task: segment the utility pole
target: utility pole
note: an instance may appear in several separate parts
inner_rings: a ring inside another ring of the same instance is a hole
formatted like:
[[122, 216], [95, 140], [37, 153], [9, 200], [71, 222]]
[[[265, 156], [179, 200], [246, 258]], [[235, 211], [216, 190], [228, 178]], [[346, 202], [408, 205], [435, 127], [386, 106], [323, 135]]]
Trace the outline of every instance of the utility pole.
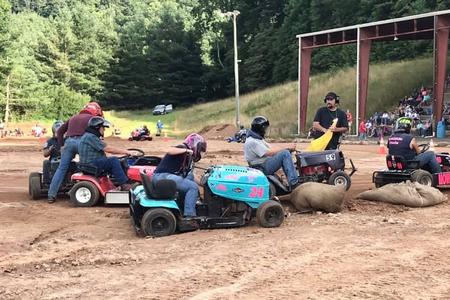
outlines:
[[237, 39], [237, 28], [236, 21], [237, 17], [240, 13], [239, 11], [235, 10], [231, 12], [222, 13], [222, 15], [229, 17], [233, 16], [233, 29], [234, 51], [234, 67], [235, 83], [235, 87], [236, 109], [236, 126], [239, 127], [240, 125], [240, 106], [239, 85], [239, 75], [238, 64], [241, 60], [238, 60]]

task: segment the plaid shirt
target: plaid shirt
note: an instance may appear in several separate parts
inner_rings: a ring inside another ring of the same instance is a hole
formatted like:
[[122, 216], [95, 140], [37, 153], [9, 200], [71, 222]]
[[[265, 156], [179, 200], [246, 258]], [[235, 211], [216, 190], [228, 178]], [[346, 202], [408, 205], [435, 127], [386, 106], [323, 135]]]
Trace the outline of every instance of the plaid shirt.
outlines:
[[87, 132], [81, 137], [79, 144], [78, 149], [81, 164], [87, 164], [96, 159], [101, 158], [106, 156], [103, 150], [107, 145], [102, 141], [95, 135], [91, 133]]

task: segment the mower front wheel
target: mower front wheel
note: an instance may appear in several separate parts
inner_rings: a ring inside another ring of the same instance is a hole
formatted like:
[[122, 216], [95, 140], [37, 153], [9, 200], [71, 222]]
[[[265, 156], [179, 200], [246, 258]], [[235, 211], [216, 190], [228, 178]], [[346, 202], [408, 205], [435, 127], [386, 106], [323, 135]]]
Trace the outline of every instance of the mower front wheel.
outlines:
[[96, 205], [98, 201], [100, 196], [97, 187], [92, 183], [87, 181], [83, 181], [75, 184], [70, 191], [70, 199], [72, 203], [76, 206], [81, 207], [90, 207]]
[[338, 186], [342, 186], [347, 190], [350, 188], [351, 184], [351, 180], [349, 176], [349, 175], [342, 171], [336, 171], [329, 177], [328, 184]]
[[36, 200], [42, 197], [41, 192], [42, 194], [41, 183], [41, 174], [37, 172], [34, 172], [29, 175], [29, 194], [32, 200]]
[[281, 204], [273, 200], [268, 200], [261, 205], [257, 210], [256, 215], [257, 221], [260, 226], [268, 228], [275, 227], [279, 227], [283, 223], [285, 215], [284, 210]]
[[411, 181], [413, 182], [417, 182], [423, 185], [429, 186], [433, 186], [433, 178], [431, 174], [427, 171], [419, 169], [414, 171], [413, 171], [411, 175]]
[[159, 237], [166, 236], [170, 235], [174, 233], [176, 229], [176, 219], [174, 215], [170, 210], [162, 208], [156, 208], [147, 210], [142, 218], [141, 223], [141, 229], [144, 235], [147, 236]]

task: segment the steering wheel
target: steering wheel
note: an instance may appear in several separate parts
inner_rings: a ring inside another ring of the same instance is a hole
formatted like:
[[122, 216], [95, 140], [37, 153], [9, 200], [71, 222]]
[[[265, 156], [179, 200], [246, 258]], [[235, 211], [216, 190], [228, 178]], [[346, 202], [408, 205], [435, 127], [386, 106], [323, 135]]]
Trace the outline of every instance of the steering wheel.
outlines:
[[118, 159], [131, 158], [137, 158], [141, 157], [145, 155], [145, 152], [143, 150], [135, 148], [130, 148], [126, 149], [129, 151], [133, 151], [138, 153], [139, 154], [130, 156], [126, 155], [119, 157], [118, 158]]
[[421, 153], [423, 153], [427, 151], [428, 149], [429, 151], [430, 145], [428, 144], [420, 144], [418, 145], [419, 149], [421, 146], [422, 148], [420, 152]]

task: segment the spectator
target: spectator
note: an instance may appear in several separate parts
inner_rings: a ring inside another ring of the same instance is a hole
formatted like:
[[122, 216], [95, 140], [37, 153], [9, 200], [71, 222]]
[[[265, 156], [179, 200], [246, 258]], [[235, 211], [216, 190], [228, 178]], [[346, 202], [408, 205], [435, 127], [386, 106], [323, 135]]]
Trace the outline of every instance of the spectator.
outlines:
[[367, 138], [367, 131], [366, 124], [364, 120], [365, 119], [362, 119], [359, 125], [358, 131], [359, 135], [359, 140], [362, 142], [366, 140]]
[[353, 117], [350, 111], [348, 110], [350, 109], [347, 109], [346, 114], [348, 126], [349, 130], [348, 129], [350, 136], [351, 134], [352, 123]]
[[[329, 143], [326, 148], [326, 150], [337, 149], [339, 144], [339, 139], [342, 134], [348, 131], [348, 126], [346, 114], [338, 108], [340, 98], [337, 94], [333, 92], [329, 92], [324, 99], [326, 106], [318, 109], [314, 118], [313, 122], [313, 126], [316, 132], [314, 137], [318, 138], [321, 136], [329, 129], [334, 133]], [[334, 119], [338, 119], [336, 127], [331, 127]]]

